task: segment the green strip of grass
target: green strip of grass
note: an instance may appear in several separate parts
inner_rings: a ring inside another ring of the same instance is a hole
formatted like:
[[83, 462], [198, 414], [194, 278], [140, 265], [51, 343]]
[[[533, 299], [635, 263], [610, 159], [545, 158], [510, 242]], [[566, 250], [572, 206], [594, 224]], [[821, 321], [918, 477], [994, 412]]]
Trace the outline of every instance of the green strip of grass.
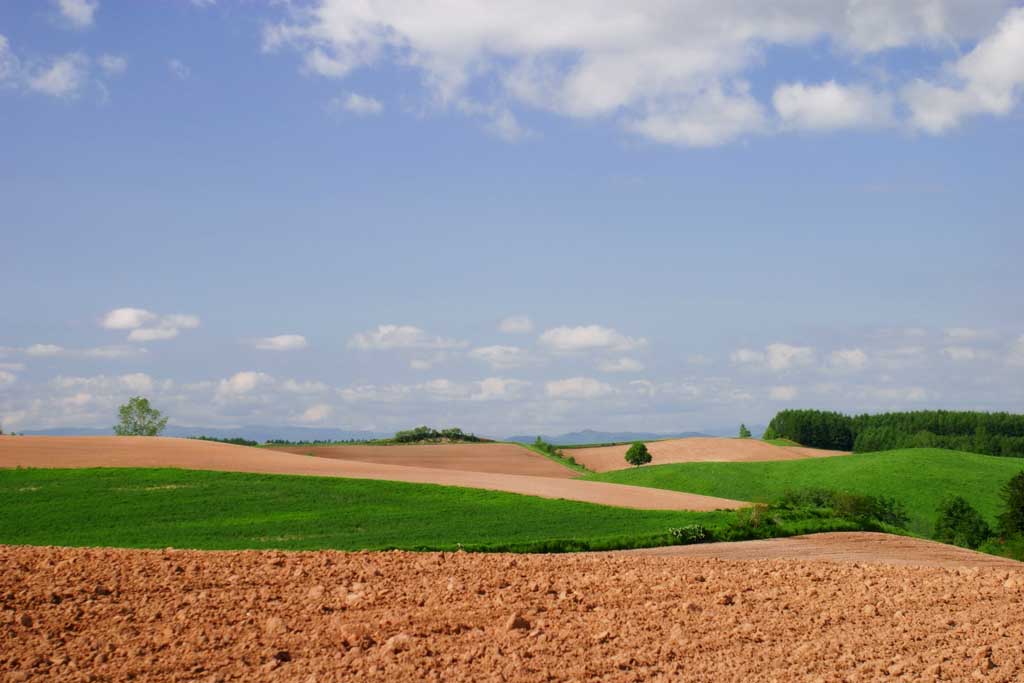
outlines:
[[[574, 460], [570, 460], [565, 456], [555, 455], [533, 445], [513, 442], [509, 442], [543, 456], [569, 469], [584, 475], [592, 471]], [[563, 447], [555, 447], [559, 450]]]
[[[716, 538], [734, 540], [746, 533], [729, 527], [737, 513], [722, 511], [704, 513], [635, 510], [474, 489], [370, 480], [159, 469], [28, 469], [0, 470], [0, 500], [4, 500], [0, 523], [0, 543], [15, 544], [146, 548], [344, 550], [377, 549], [554, 552], [652, 547], [677, 543], [668, 530], [699, 523]], [[825, 531], [854, 530], [864, 527], [846, 520], [796, 515], [769, 531], [776, 536]]]
[[943, 499], [955, 495], [963, 496], [992, 524], [1003, 508], [998, 489], [1024, 467], [1020, 460], [937, 449], [904, 449], [870, 454], [773, 462], [723, 463], [689, 463], [642, 467], [586, 476], [587, 479], [697, 493], [727, 498], [770, 503], [788, 490], [807, 488], [823, 488], [864, 494], [891, 496], [904, 504], [910, 517], [908, 531], [927, 536], [932, 533], [939, 504]]
[[798, 443], [789, 439], [781, 438], [777, 438], [775, 439], [771, 439], [765, 440], [765, 443], [778, 446], [785, 447], [798, 447], [802, 446]]

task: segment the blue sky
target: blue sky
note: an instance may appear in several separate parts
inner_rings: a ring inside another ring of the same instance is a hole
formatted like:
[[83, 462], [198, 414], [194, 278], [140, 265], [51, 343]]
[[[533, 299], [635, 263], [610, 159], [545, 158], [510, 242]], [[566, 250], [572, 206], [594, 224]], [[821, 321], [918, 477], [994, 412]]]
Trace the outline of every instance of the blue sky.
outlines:
[[1001, 1], [786, 2], [742, 7], [716, 2], [416, 3], [400, 0], [261, 3], [62, 1], [0, 5], [0, 287], [0, 424], [11, 430], [110, 425], [119, 402], [140, 392], [183, 425], [293, 424], [387, 431], [423, 422], [498, 435], [596, 428], [671, 431], [766, 421], [780, 407], [814, 406], [853, 411], [950, 407], [1024, 411], [1024, 324], [1020, 184], [1024, 146], [1024, 7]]

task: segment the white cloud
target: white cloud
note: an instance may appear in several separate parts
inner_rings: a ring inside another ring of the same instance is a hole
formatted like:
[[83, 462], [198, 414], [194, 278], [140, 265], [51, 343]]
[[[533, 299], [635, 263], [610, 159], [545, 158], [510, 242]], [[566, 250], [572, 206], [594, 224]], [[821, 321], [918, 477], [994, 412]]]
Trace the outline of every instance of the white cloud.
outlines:
[[945, 329], [945, 336], [947, 340], [955, 342], [967, 342], [993, 338], [996, 335], [990, 330], [986, 330], [963, 327], [956, 327]]
[[0, 387], [8, 386], [13, 384], [17, 381], [17, 377], [14, 373], [7, 370], [0, 370]]
[[172, 58], [166, 63], [171, 74], [176, 78], [183, 81], [188, 79], [191, 74], [191, 69], [182, 61], [176, 58]]
[[270, 337], [260, 338], [254, 341], [255, 348], [260, 350], [281, 351], [288, 351], [305, 349], [308, 345], [306, 338], [304, 336], [295, 334], [286, 334]]
[[628, 337], [613, 329], [597, 325], [571, 327], [565, 326], [550, 329], [541, 334], [540, 343], [552, 350], [564, 352], [604, 349], [615, 351], [628, 351], [644, 347], [647, 343], [645, 339]]
[[324, 393], [329, 391], [330, 387], [324, 383], [319, 381], [306, 381], [300, 382], [293, 379], [288, 379], [281, 383], [281, 389], [289, 393], [302, 394], [311, 394]]
[[299, 416], [298, 421], [305, 423], [318, 423], [323, 421], [333, 414], [333, 409], [329, 404], [320, 403], [309, 407]]
[[907, 86], [903, 92], [915, 126], [929, 133], [938, 134], [959, 126], [966, 117], [981, 114], [1006, 115], [1014, 109], [1020, 100], [1021, 88], [1024, 84], [1024, 7], [1009, 10], [995, 30], [965, 55], [946, 67], [944, 84], [919, 79]]
[[97, 59], [97, 63], [103, 71], [109, 75], [119, 75], [125, 72], [128, 64], [126, 58], [122, 56], [108, 54], [104, 54]]
[[260, 386], [268, 384], [273, 381], [271, 376], [262, 372], [250, 371], [241, 371], [228, 378], [220, 381], [217, 388], [217, 394], [220, 399], [242, 396], [250, 393], [255, 389]]
[[792, 401], [797, 397], [799, 393], [797, 388], [792, 386], [774, 386], [769, 390], [769, 395], [772, 400], [781, 401]]
[[420, 328], [409, 325], [396, 325], [386, 324], [378, 326], [375, 330], [355, 334], [350, 339], [348, 343], [349, 348], [365, 350], [416, 349], [444, 349], [459, 348], [465, 346], [465, 342], [439, 337], [432, 337]]
[[64, 347], [52, 344], [33, 344], [24, 351], [27, 355], [39, 357], [48, 356], [54, 356], [63, 354], [65, 351]]
[[529, 363], [529, 355], [524, 349], [515, 346], [495, 345], [472, 349], [468, 355], [472, 358], [487, 363], [495, 368], [507, 368], [520, 367]]
[[731, 359], [734, 364], [755, 366], [777, 372], [811, 364], [815, 361], [815, 350], [811, 347], [794, 346], [781, 343], [775, 343], [767, 346], [763, 351], [747, 349], [739, 349], [731, 354]]
[[1024, 335], [1021, 335], [1012, 345], [1007, 359], [1010, 365], [1024, 367]]
[[133, 357], [147, 353], [146, 348], [126, 346], [103, 346], [83, 350], [77, 353], [87, 357], [113, 359], [118, 358]]
[[798, 83], [787, 84], [777, 87], [773, 95], [773, 105], [784, 126], [792, 128], [825, 131], [838, 129], [887, 125], [893, 122], [892, 97], [886, 94], [878, 93], [863, 85], [843, 86], [831, 80], [817, 85]]
[[118, 330], [131, 330], [127, 340], [137, 342], [163, 340], [176, 337], [182, 329], [193, 329], [199, 327], [200, 321], [198, 316], [186, 314], [172, 314], [161, 316], [144, 309], [126, 307], [112, 310], [105, 315], [101, 321], [101, 326], [107, 329]]
[[419, 359], [412, 359], [409, 364], [411, 369], [418, 370], [427, 370], [432, 369], [434, 362], [430, 359], [417, 358]]
[[68, 23], [76, 28], [87, 28], [93, 25], [94, 21], [94, 16], [98, 8], [99, 4], [97, 0], [57, 0], [57, 4], [61, 14]]
[[610, 385], [592, 378], [584, 377], [575, 377], [561, 380], [550, 381], [545, 384], [545, 391], [548, 397], [559, 399], [588, 399], [597, 398], [611, 394], [614, 390]]
[[868, 363], [868, 355], [861, 349], [855, 347], [850, 349], [841, 349], [832, 352], [829, 357], [829, 362], [830, 366], [836, 369], [853, 371], [863, 369]]
[[[856, 63], [865, 54], [910, 47], [935, 48], [978, 38], [986, 32], [1013, 1], [923, 0], [835, 0], [746, 3], [694, 0], [686, 2], [618, 2], [610, 0], [528, 0], [499, 4], [467, 0], [451, 0], [442, 4], [387, 0], [359, 4], [350, 0], [317, 0], [307, 7], [290, 7], [282, 22], [265, 27], [264, 48], [271, 51], [286, 46], [300, 51], [305, 71], [340, 79], [363, 67], [388, 66], [417, 70], [426, 89], [425, 99], [438, 107], [485, 117], [488, 126], [511, 140], [522, 136], [514, 107], [532, 108], [578, 119], [604, 117], [637, 134], [659, 142], [698, 146], [719, 144], [770, 128], [762, 105], [746, 87], [746, 76], [763, 66], [775, 47], [813, 49], [825, 42], [837, 57]], [[830, 100], [827, 92], [803, 93], [795, 105], [782, 104], [782, 110], [813, 127], [832, 128], [875, 119], [884, 106], [851, 89]], [[848, 104], [853, 111], [838, 111], [835, 99]]]
[[27, 85], [32, 90], [55, 97], [70, 98], [76, 97], [86, 82], [88, 71], [88, 59], [81, 54], [69, 54], [53, 59], [48, 67], [37, 71], [27, 79]]
[[500, 332], [511, 334], [524, 334], [532, 332], [534, 328], [532, 320], [527, 315], [515, 315], [504, 318], [500, 322], [498, 328]]
[[8, 39], [2, 34], [0, 34], [0, 86], [6, 82], [15, 80], [20, 71], [20, 65], [18, 60], [10, 50]]
[[527, 387], [531, 383], [521, 380], [492, 377], [476, 382], [478, 390], [470, 396], [471, 400], [477, 401], [498, 400], [511, 400], [519, 397], [521, 390]]
[[980, 351], [974, 348], [966, 346], [948, 346], [943, 349], [943, 353], [950, 359], [954, 361], [971, 361], [979, 359], [982, 355]]
[[626, 372], [637, 372], [644, 369], [644, 365], [635, 359], [625, 357], [612, 360], [602, 361], [598, 367], [601, 371], [613, 373]]
[[369, 96], [364, 96], [353, 92], [342, 98], [336, 98], [331, 100], [328, 106], [332, 111], [345, 111], [360, 116], [370, 116], [380, 114], [384, 108], [383, 104], [378, 100]]
[[922, 364], [928, 358], [929, 352], [926, 347], [918, 345], [912, 345], [886, 349], [879, 351], [874, 354], [883, 366], [892, 369], [901, 369]]

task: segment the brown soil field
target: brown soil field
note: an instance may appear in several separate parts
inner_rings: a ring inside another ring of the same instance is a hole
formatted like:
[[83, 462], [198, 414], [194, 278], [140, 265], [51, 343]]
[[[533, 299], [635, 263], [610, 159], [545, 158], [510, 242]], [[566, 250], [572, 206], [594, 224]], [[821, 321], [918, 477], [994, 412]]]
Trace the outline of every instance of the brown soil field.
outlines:
[[[788, 460], [818, 457], [833, 457], [850, 454], [845, 452], [798, 447], [780, 447], [754, 439], [739, 439], [708, 437], [691, 437], [687, 438], [650, 442], [646, 444], [652, 457], [651, 465], [688, 462], [743, 462]], [[596, 472], [603, 472], [622, 469], [630, 467], [623, 458], [630, 445], [623, 445], [576, 449], [568, 449], [563, 452], [574, 457], [577, 462]]]
[[785, 559], [937, 567], [980, 567], [1024, 570], [1024, 564], [1015, 561], [933, 541], [881, 533], [865, 532], [844, 532], [840, 533], [823, 533], [783, 538], [618, 551], [622, 554], [665, 557], [710, 558], [737, 560]]
[[513, 474], [563, 478], [573, 478], [577, 473], [554, 461], [520, 446], [511, 444], [484, 443], [476, 444], [408, 445], [376, 446], [364, 445], [276, 447], [272, 450], [332, 459], [392, 465], [481, 472]]
[[0, 678], [4, 681], [264, 681], [308, 683], [343, 681], [694, 681], [987, 681], [1007, 683], [1024, 679], [1024, 571], [1017, 567], [916, 567], [792, 560], [730, 561], [705, 558], [598, 555], [519, 556], [486, 554], [215, 552], [0, 547]]
[[19, 436], [0, 438], [0, 467], [166, 467], [205, 470], [325, 476], [434, 484], [503, 491], [549, 498], [559, 498], [628, 508], [702, 511], [743, 507], [744, 502], [685, 493], [616, 484], [548, 477], [412, 467], [331, 459], [197, 440], [155, 437], [65, 437]]

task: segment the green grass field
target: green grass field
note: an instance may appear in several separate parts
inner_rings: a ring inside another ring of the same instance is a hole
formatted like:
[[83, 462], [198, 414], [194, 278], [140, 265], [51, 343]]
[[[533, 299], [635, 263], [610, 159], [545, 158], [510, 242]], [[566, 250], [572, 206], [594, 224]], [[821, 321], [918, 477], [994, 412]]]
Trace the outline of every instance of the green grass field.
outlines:
[[789, 439], [781, 438], [777, 438], [775, 439], [771, 439], [765, 440], [765, 443], [778, 446], [787, 447], [798, 447], [802, 446], [798, 443]]
[[954, 495], [963, 496], [993, 524], [1001, 510], [1000, 487], [1014, 475], [1024, 469], [1024, 460], [936, 449], [906, 449], [877, 453], [828, 458], [765, 462], [731, 463], [689, 463], [642, 467], [586, 476], [586, 479], [660, 488], [758, 502], [771, 502], [788, 490], [812, 487], [894, 497], [904, 504], [910, 517], [909, 532], [926, 536], [932, 533], [938, 505], [944, 498]]
[[633, 510], [473, 489], [369, 480], [158, 469], [103, 469], [71, 470], [47, 469], [0, 470], [0, 499], [4, 500], [0, 524], [0, 543], [217, 549], [264, 548], [301, 549], [455, 549], [461, 544], [470, 549], [559, 549], [568, 540], [592, 548], [666, 544], [668, 528], [698, 522], [712, 527], [730, 518], [730, 513], [700, 513]]

